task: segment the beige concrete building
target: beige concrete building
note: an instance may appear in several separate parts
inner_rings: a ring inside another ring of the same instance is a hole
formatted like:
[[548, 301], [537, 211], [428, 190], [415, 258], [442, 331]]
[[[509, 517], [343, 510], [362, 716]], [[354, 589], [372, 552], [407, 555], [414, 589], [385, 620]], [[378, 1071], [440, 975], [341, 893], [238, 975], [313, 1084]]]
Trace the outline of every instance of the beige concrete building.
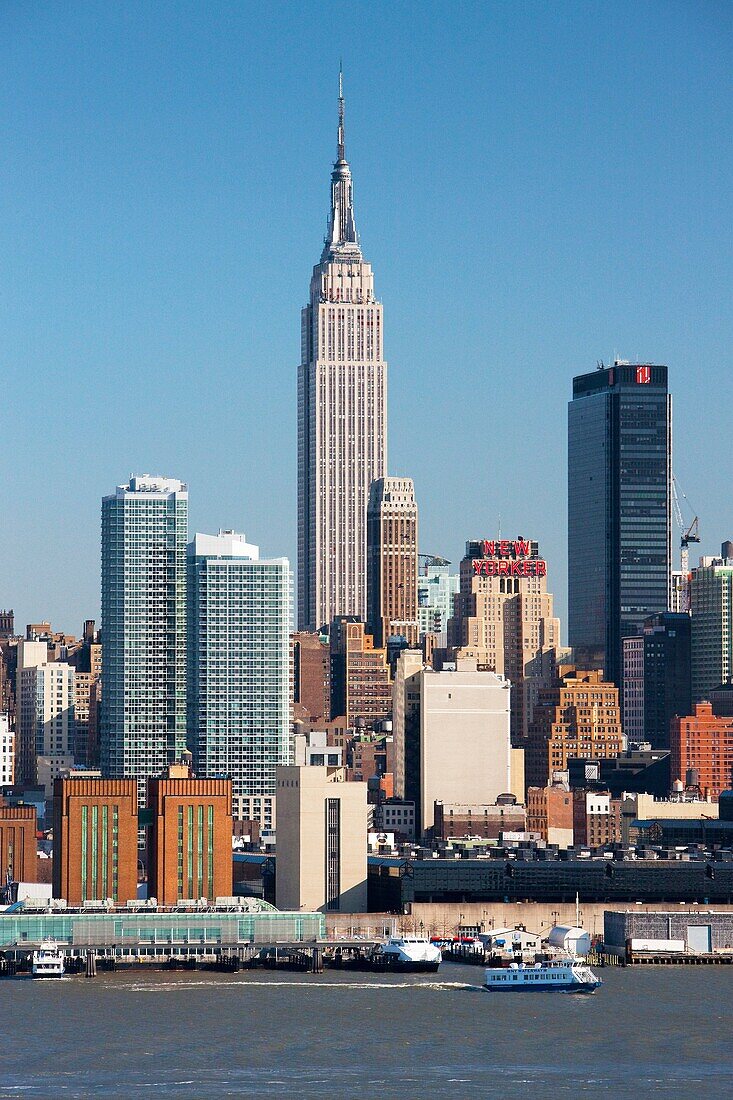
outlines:
[[394, 795], [401, 799], [406, 799], [406, 762], [409, 742], [409, 749], [412, 754], [418, 744], [420, 701], [419, 673], [424, 669], [422, 654], [414, 650], [405, 650], [398, 657], [392, 692], [392, 706], [394, 761]]
[[539, 690], [551, 682], [555, 672], [555, 652], [560, 644], [560, 624], [554, 613], [554, 598], [547, 590], [547, 565], [540, 556], [537, 542], [519, 538], [512, 540], [483, 540], [467, 542], [465, 555], [460, 565], [460, 589], [455, 601], [455, 613], [448, 623], [449, 656], [475, 658], [479, 668], [493, 671], [509, 680], [512, 685], [512, 707], [511, 726], [513, 743], [520, 745], [526, 736]]
[[418, 567], [418, 514], [413, 482], [410, 478], [387, 477], [374, 481], [371, 486], [367, 516], [367, 627], [378, 646], [384, 646], [391, 635], [403, 635], [411, 647], [417, 647], [419, 639], [419, 627], [417, 607]]
[[277, 799], [278, 813], [277, 838], [276, 905], [283, 910], [357, 913], [367, 911], [367, 787], [365, 783], [346, 782], [346, 771], [341, 768], [290, 765], [277, 767]]
[[371, 483], [385, 475], [387, 422], [386, 415], [387, 366], [383, 358], [383, 329], [382, 304], [376, 300], [372, 267], [364, 259], [355, 225], [351, 170], [345, 156], [344, 101], [340, 95], [337, 157], [331, 177], [331, 199], [328, 229], [320, 261], [313, 269], [309, 300], [301, 314], [301, 362], [298, 375], [298, 629], [312, 631], [327, 625], [339, 614], [366, 618], [366, 515]]
[[510, 686], [506, 680], [491, 672], [478, 670], [474, 660], [458, 660], [456, 669], [435, 670], [422, 668], [409, 674], [402, 654], [398, 667], [393, 715], [393, 730], [396, 759], [402, 752], [404, 764], [395, 762], [395, 795], [416, 802], [416, 826], [422, 834], [433, 826], [435, 801], [447, 804], [492, 804], [499, 795], [512, 792], [510, 731]]
[[52, 797], [54, 780], [72, 767], [75, 730], [74, 716], [75, 672], [67, 663], [57, 661], [21, 667], [18, 671], [17, 747], [20, 782], [44, 785], [47, 797]]
[[621, 800], [621, 838], [623, 843], [629, 845], [631, 836], [631, 826], [635, 820], [645, 821], [658, 820], [717, 820], [719, 816], [719, 802], [708, 799], [690, 798], [681, 794], [679, 798], [659, 799], [648, 793], [625, 793]]

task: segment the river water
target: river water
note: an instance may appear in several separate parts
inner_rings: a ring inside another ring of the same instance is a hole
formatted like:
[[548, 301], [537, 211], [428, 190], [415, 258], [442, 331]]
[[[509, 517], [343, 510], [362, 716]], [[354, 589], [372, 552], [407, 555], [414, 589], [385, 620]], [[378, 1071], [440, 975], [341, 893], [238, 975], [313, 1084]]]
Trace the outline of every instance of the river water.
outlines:
[[483, 969], [444, 962], [438, 975], [370, 975], [328, 971], [319, 976], [251, 971], [230, 975], [182, 972], [101, 974], [92, 981], [81, 976], [49, 981], [9, 980], [0, 984], [0, 1097], [283, 1097], [384, 1098], [448, 1097], [553, 1098], [609, 1095], [615, 1098], [733, 1096], [732, 967], [604, 969], [602, 989], [590, 996], [535, 992], [516, 995], [482, 991]]

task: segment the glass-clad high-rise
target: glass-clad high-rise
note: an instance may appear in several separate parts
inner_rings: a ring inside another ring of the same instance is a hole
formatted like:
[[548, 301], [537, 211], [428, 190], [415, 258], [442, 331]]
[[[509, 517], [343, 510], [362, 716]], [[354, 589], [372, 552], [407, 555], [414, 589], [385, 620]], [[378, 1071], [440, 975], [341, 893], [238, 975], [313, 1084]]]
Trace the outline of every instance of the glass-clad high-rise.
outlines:
[[607, 679], [622, 683], [622, 638], [639, 633], [646, 618], [669, 608], [671, 575], [671, 405], [665, 365], [633, 365], [618, 360], [612, 365], [575, 378], [569, 410], [568, 457], [568, 565], [569, 639], [581, 662], [596, 657], [603, 662]]
[[[147, 475], [133, 477], [102, 502], [102, 686], [100, 749], [103, 774], [112, 778], [135, 778], [141, 781], [158, 773], [186, 749], [186, 555], [188, 494], [185, 484], [177, 480]], [[145, 784], [139, 784], [142, 798]]]
[[290, 707], [289, 674], [292, 603], [292, 574], [287, 558], [260, 560], [258, 549], [233, 532], [221, 532], [217, 535], [196, 534], [188, 549], [189, 626], [189, 731], [197, 775], [204, 777], [227, 776], [232, 780], [234, 814], [237, 818], [257, 820], [264, 829], [274, 825], [273, 808], [276, 765], [290, 763]]

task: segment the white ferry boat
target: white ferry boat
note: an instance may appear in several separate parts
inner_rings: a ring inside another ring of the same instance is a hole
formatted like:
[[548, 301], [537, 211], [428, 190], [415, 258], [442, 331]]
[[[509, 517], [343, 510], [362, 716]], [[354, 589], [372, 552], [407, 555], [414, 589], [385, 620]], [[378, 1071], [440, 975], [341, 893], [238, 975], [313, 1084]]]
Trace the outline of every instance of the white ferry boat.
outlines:
[[582, 959], [565, 958], [536, 963], [513, 963], [503, 968], [488, 968], [485, 972], [485, 987], [490, 990], [511, 992], [536, 990], [593, 993], [603, 982], [596, 976]]
[[440, 948], [424, 937], [408, 936], [401, 937], [392, 936], [385, 943], [380, 945], [376, 952], [376, 958], [377, 964], [381, 963], [387, 969], [416, 972], [436, 972], [442, 959]]
[[59, 949], [58, 944], [52, 941], [45, 941], [40, 944], [39, 948], [32, 953], [31, 974], [33, 978], [54, 977], [61, 977], [65, 974], [64, 958], [63, 954]]

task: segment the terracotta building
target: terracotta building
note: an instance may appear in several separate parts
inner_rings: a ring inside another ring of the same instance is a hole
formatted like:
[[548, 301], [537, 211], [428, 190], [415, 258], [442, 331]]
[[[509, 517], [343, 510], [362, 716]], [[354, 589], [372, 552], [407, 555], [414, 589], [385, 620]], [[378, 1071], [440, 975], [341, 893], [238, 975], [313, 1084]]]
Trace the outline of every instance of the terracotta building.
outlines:
[[385, 648], [375, 648], [372, 636], [366, 633], [364, 623], [352, 617], [341, 616], [335, 619], [331, 627], [331, 686], [332, 714], [345, 716], [347, 726], [354, 726], [358, 720], [363, 720], [367, 726], [384, 719], [391, 713], [392, 701], [392, 686]]
[[102, 901], [109, 899], [122, 906], [137, 896], [138, 826], [137, 785], [135, 779], [57, 778], [54, 783], [53, 832], [53, 897], [66, 899], [69, 905], [80, 905], [89, 900]]
[[569, 758], [613, 759], [624, 749], [618, 690], [615, 685], [604, 680], [602, 672], [572, 670], [559, 678], [553, 687], [542, 690], [539, 695], [525, 745], [525, 760], [526, 780], [529, 785], [542, 787], [552, 782], [555, 773], [567, 771]]
[[418, 646], [419, 630], [417, 603], [418, 573], [418, 513], [412, 478], [386, 477], [372, 482], [367, 512], [367, 624], [377, 646], [386, 646], [388, 638], [393, 635], [406, 637], [409, 647]]
[[0, 799], [0, 884], [4, 885], [9, 874], [12, 881], [37, 881], [36, 807], [28, 805], [4, 805]]
[[687, 771], [693, 769], [698, 773], [695, 784], [704, 793], [717, 800], [721, 791], [731, 787], [733, 775], [733, 717], [716, 715], [711, 702], [703, 701], [695, 705], [694, 715], [672, 718], [670, 740], [672, 781], [680, 779], [684, 784], [687, 780]]
[[330, 699], [330, 652], [328, 644], [319, 634], [304, 632], [291, 633], [292, 687], [291, 699], [293, 719], [310, 723], [327, 721], [331, 718]]
[[526, 736], [535, 701], [541, 688], [550, 685], [555, 675], [555, 652], [560, 643], [560, 624], [554, 613], [553, 596], [547, 590], [547, 562], [540, 556], [537, 542], [520, 538], [513, 540], [480, 540], [467, 542], [465, 555], [460, 564], [460, 588], [454, 604], [455, 613], [448, 623], [448, 656], [453, 659], [461, 657], [475, 658], [479, 669], [486, 669], [504, 676], [512, 683], [511, 717], [512, 744], [521, 745]]
[[212, 903], [217, 896], [230, 896], [232, 889], [232, 783], [230, 779], [208, 778], [194, 778], [187, 764], [179, 764], [168, 767], [161, 777], [148, 779], [148, 806], [151, 818], [148, 840], [148, 897], [155, 897], [160, 905], [174, 905], [180, 900], [205, 898]]
[[566, 786], [553, 785], [541, 787], [529, 787], [527, 791], [526, 805], [527, 809], [527, 831], [537, 834], [548, 843], [566, 847], [573, 843], [573, 795]]

